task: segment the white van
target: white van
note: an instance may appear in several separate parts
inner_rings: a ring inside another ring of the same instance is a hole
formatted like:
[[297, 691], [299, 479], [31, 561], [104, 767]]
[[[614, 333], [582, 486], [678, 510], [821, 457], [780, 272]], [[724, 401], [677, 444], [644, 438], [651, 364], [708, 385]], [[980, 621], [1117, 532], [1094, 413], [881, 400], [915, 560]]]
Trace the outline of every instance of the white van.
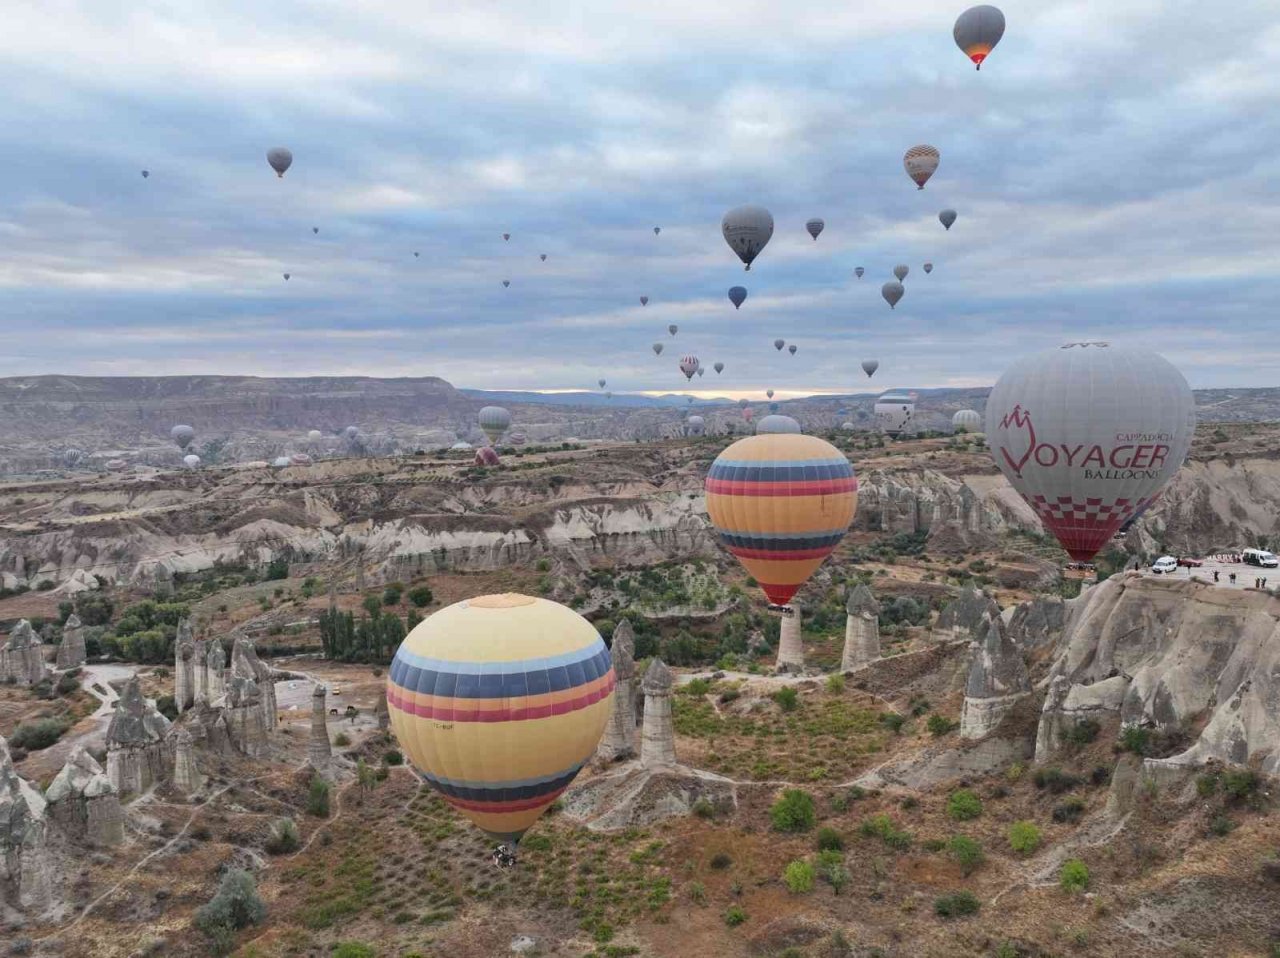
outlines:
[[1280, 566], [1280, 561], [1275, 554], [1265, 550], [1251, 548], [1244, 550], [1242, 555], [1243, 561], [1248, 564], [1266, 568], [1275, 568]]
[[1178, 567], [1175, 557], [1166, 555], [1159, 558], [1152, 564], [1151, 569], [1153, 573], [1160, 574], [1168, 574], [1175, 573]]

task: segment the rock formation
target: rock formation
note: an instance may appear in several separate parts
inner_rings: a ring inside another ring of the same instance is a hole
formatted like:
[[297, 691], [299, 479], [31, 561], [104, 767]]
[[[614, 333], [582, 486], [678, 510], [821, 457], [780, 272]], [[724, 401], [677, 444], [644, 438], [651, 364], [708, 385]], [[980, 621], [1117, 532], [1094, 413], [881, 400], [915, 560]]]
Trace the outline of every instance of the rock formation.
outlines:
[[642, 767], [652, 769], [674, 766], [676, 762], [671, 704], [673, 676], [669, 668], [659, 658], [654, 658], [645, 674], [642, 684], [645, 700], [640, 759]]
[[194, 642], [189, 622], [186, 618], [179, 620], [175, 642], [175, 688], [174, 697], [177, 710], [180, 714], [195, 703], [195, 684], [194, 673], [196, 668]]
[[52, 903], [52, 869], [47, 842], [46, 802], [39, 792], [16, 773], [5, 738], [0, 737], [0, 903], [21, 910], [43, 910]]
[[610, 652], [616, 683], [609, 719], [596, 754], [606, 762], [633, 757], [635, 753], [636, 718], [635, 713], [635, 688], [636, 668], [634, 660], [634, 630], [629, 620], [622, 619], [613, 632]]
[[943, 640], [960, 640], [977, 641], [986, 635], [989, 622], [1000, 616], [1000, 610], [994, 600], [977, 589], [965, 589], [941, 610], [933, 632], [934, 637]]
[[389, 712], [385, 684], [379, 691], [375, 709], [375, 714], [378, 730], [383, 731], [388, 729], [390, 725]]
[[122, 801], [146, 791], [154, 783], [164, 779], [168, 772], [168, 757], [164, 739], [171, 724], [141, 693], [138, 678], [134, 675], [125, 685], [106, 733], [108, 777]]
[[798, 604], [781, 611], [780, 630], [780, 637], [775, 668], [780, 672], [798, 672], [804, 669], [804, 652], [802, 638], [801, 612]]
[[207, 643], [205, 662], [205, 684], [207, 695], [205, 701], [211, 705], [219, 702], [225, 696], [225, 653], [219, 640], [215, 638]]
[[845, 636], [841, 667], [842, 671], [849, 671], [860, 668], [879, 659], [881, 654], [878, 618], [880, 607], [869, 588], [861, 583], [849, 591], [846, 607], [847, 614]]
[[56, 664], [57, 669], [66, 670], [84, 666], [87, 656], [84, 634], [84, 629], [80, 618], [73, 612], [67, 619], [63, 626], [61, 643], [57, 649]]
[[975, 643], [966, 685], [960, 723], [960, 736], [966, 739], [979, 739], [990, 733], [1019, 700], [1030, 693], [1031, 687], [1027, 668], [1021, 653], [1005, 635], [998, 617], [989, 622], [985, 636], [980, 644]]
[[215, 705], [225, 694], [224, 670], [226, 658], [221, 645], [217, 638], [207, 641], [202, 637], [196, 638], [188, 620], [184, 619], [179, 622], [175, 644], [175, 702], [180, 713], [198, 704]]
[[193, 676], [193, 703], [210, 703], [207, 658], [208, 651], [206, 643], [203, 637], [196, 637], [192, 645], [193, 653], [191, 659]]
[[277, 727], [278, 719], [273, 670], [259, 659], [253, 641], [240, 635], [233, 644], [231, 670], [234, 677], [250, 680], [256, 684], [259, 704], [262, 714], [264, 728], [269, 731]]
[[328, 733], [326, 703], [327, 687], [317, 683], [312, 694], [312, 706], [308, 752], [308, 762], [312, 768], [322, 773], [327, 772], [330, 765], [332, 749]]
[[263, 754], [267, 745], [267, 728], [263, 713], [263, 697], [258, 685], [253, 679], [233, 674], [228, 683], [223, 708], [219, 710], [231, 745], [240, 752], [255, 757]]
[[1078, 600], [1065, 601], [1057, 598], [1039, 597], [1004, 610], [1001, 614], [1007, 636], [1024, 651], [1029, 652], [1058, 640], [1066, 623], [1069, 607]]
[[1074, 725], [1089, 720], [1101, 722], [1119, 714], [1129, 681], [1121, 675], [1086, 685], [1082, 684], [1073, 685], [1063, 674], [1052, 677], [1037, 732], [1035, 759], [1038, 763], [1047, 762], [1063, 744], [1065, 735]]
[[72, 750], [64, 766], [45, 792], [49, 816], [73, 839], [90, 845], [109, 846], [120, 843], [124, 837], [124, 816], [117, 791], [104, 769], [82, 746], [77, 745]]
[[3, 649], [0, 649], [0, 681], [13, 681], [20, 685], [33, 685], [38, 683], [45, 677], [47, 672], [42, 653], [40, 640], [26, 619], [21, 619], [13, 628]]
[[183, 793], [189, 795], [198, 791], [202, 785], [203, 779], [197, 767], [192, 736], [184, 726], [176, 726], [170, 735], [174, 757], [172, 781], [174, 788]]

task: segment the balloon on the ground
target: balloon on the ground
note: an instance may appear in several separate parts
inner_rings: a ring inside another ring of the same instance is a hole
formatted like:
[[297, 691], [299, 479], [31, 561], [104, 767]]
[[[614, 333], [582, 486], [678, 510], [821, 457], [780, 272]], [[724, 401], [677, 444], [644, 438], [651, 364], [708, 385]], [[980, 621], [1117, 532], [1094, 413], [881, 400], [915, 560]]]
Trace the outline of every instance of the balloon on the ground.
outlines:
[[281, 468], [289, 466], [291, 463], [290, 457], [285, 456], [275, 457], [271, 465], [276, 468]]
[[343, 432], [344, 436], [349, 440], [355, 439], [359, 434], [359, 428], [354, 425], [348, 425]]
[[505, 431], [510, 427], [512, 418], [510, 413], [506, 408], [498, 406], [485, 406], [478, 413], [478, 423], [482, 430], [492, 443], [496, 444]]
[[172, 427], [170, 435], [172, 440], [176, 443], [181, 450], [185, 450], [189, 444], [193, 441], [195, 434], [194, 430], [190, 425], [180, 424]]
[[997, 466], [1074, 560], [1089, 561], [1122, 524], [1152, 501], [1184, 463], [1195, 426], [1195, 402], [1185, 378], [1171, 363], [1152, 351], [1092, 342], [1073, 343], [1017, 361], [1001, 376], [989, 396], [986, 411], [986, 437]]
[[777, 413], [780, 407], [779, 403], [775, 402], [770, 402], [768, 407], [771, 414]]
[[857, 482], [852, 465], [838, 449], [817, 437], [786, 433], [770, 433], [741, 439], [724, 450], [712, 465], [705, 483], [707, 511], [724, 547], [737, 557], [774, 605], [786, 605], [845, 535], [853, 519], [857, 501]]
[[997, 7], [989, 5], [978, 5], [965, 10], [957, 19], [953, 28], [953, 36], [956, 44], [975, 65], [975, 69], [980, 69], [983, 62], [1002, 38], [1006, 26], [1004, 15]]
[[904, 286], [900, 282], [892, 281], [882, 284], [882, 296], [891, 308], [895, 308], [897, 303], [901, 300], [905, 292]]
[[500, 465], [500, 460], [496, 451], [491, 446], [484, 446], [477, 449], [473, 461], [475, 466], [480, 467], [493, 467]]
[[193, 470], [199, 466], [201, 461], [199, 456], [194, 454], [189, 454], [183, 457], [184, 466], [188, 469]]
[[756, 425], [756, 434], [799, 434], [801, 430], [800, 424], [792, 417], [781, 415], [772, 414], [762, 418]]
[[812, 218], [806, 222], [805, 226], [807, 231], [815, 242], [825, 227], [825, 222], [820, 218]]
[[276, 147], [271, 149], [267, 153], [267, 160], [272, 169], [277, 173], [278, 178], [282, 178], [293, 162], [293, 157], [291, 151], [283, 147]]
[[308, 441], [312, 443], [319, 443], [323, 437], [320, 430], [313, 429], [308, 432], [307, 437]]
[[930, 274], [933, 269], [933, 265], [930, 261], [923, 264], [923, 269], [926, 274]]
[[389, 670], [386, 691], [390, 725], [401, 747], [430, 787], [486, 834], [514, 845], [565, 790], [595, 752], [610, 713], [615, 682], [609, 652], [593, 626], [579, 614], [550, 600], [515, 594], [481, 596], [453, 604], [420, 622], [401, 643]]
[[718, 375], [722, 372], [725, 367], [725, 363], [718, 361], [713, 364], [713, 367]]
[[914, 416], [915, 408], [915, 395], [907, 392], [889, 392], [880, 396], [872, 409], [879, 427], [886, 435], [895, 437], [906, 431]]
[[696, 356], [686, 355], [679, 362], [679, 368], [686, 376], [686, 380], [691, 380], [693, 376], [697, 371], [699, 367], [699, 362]]
[[894, 267], [893, 272], [894, 276], [900, 281], [904, 280], [909, 273], [909, 266], [903, 264], [899, 264]]
[[948, 231], [957, 219], [957, 212], [953, 209], [943, 209], [938, 215], [938, 219], [944, 227]]
[[956, 412], [952, 418], [953, 431], [977, 434], [982, 432], [983, 424], [981, 415], [976, 411], [969, 409], [964, 409]]
[[746, 299], [748, 294], [747, 289], [741, 286], [733, 286], [728, 291], [728, 297], [735, 307], [739, 308]]
[[694, 415], [689, 417], [686, 423], [686, 427], [689, 434], [695, 436], [699, 436], [703, 434], [705, 427], [705, 421], [702, 416]]
[[744, 264], [747, 270], [771, 238], [774, 228], [773, 218], [769, 211], [757, 205], [745, 205], [729, 210], [722, 219], [722, 233], [726, 241]]
[[864, 267], [860, 266], [854, 268], [854, 272], [857, 278], [862, 278], [865, 272]]
[[879, 367], [879, 361], [875, 359], [861, 361], [861, 367], [868, 377], [871, 378]]
[[913, 147], [906, 151], [903, 161], [906, 172], [917, 185], [918, 189], [923, 190], [925, 184], [931, 177], [939, 166], [940, 156], [938, 149], [926, 144], [922, 144]]

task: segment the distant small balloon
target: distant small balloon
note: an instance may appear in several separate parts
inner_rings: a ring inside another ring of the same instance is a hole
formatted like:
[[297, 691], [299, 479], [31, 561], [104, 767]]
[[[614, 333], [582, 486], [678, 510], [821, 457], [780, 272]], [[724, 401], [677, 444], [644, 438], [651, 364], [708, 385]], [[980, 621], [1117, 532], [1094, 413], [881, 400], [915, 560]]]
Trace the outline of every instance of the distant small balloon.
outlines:
[[659, 355], [663, 352], [664, 344], [660, 342], [654, 342], [652, 345], [653, 352], [657, 355]]
[[923, 264], [923, 269], [926, 274], [931, 273], [933, 269], [933, 265], [930, 261]]
[[649, 301], [649, 297], [643, 295], [639, 298], [642, 306], [646, 306]]
[[780, 404], [776, 402], [769, 402], [769, 409], [771, 413], [776, 414], [780, 408]]
[[725, 366], [724, 362], [717, 362], [713, 363], [713, 367], [717, 374], [721, 374]]
[[780, 351], [784, 348], [785, 344], [785, 340], [781, 339], [776, 339], [772, 342], [776, 350]]
[[150, 173], [149, 172], [149, 171], [145, 169], [141, 171], [141, 175], [144, 179], [149, 178]]
[[700, 365], [697, 370], [697, 375], [700, 377], [704, 376], [705, 372], [705, 368]]
[[857, 266], [854, 271], [855, 275], [859, 278], [862, 278], [865, 272], [864, 266]]
[[871, 378], [879, 367], [879, 361], [874, 359], [861, 361], [861, 367], [868, 377]]
[[825, 225], [824, 221], [820, 218], [814, 218], [807, 221], [805, 225], [808, 232], [815, 242], [824, 229]]
[[882, 296], [893, 309], [904, 295], [905, 289], [900, 282], [890, 281], [882, 285]]
[[291, 280], [290, 279], [292, 274], [288, 273], [282, 273], [283, 277], [285, 281]]
[[746, 299], [748, 294], [746, 288], [741, 286], [733, 286], [728, 291], [728, 298], [734, 304], [735, 308], [739, 308]]
[[909, 272], [909, 267], [904, 264], [894, 266], [893, 273], [898, 280], [901, 281], [905, 279]]
[[413, 254], [415, 258], [419, 258], [420, 254], [418, 251], [414, 251]]
[[272, 169], [277, 173], [278, 178], [282, 178], [293, 162], [293, 157], [291, 151], [283, 147], [276, 147], [271, 149], [267, 153], [267, 160]]
[[612, 391], [607, 391], [605, 394], [605, 398], [608, 399], [612, 399], [613, 395]]
[[547, 260], [547, 254], [543, 253], [541, 254], [540, 255], [540, 260], [544, 262]]
[[603, 389], [606, 384], [606, 379], [602, 378], [598, 380], [598, 386]]
[[909, 176], [917, 185], [918, 189], [923, 190], [925, 184], [938, 168], [940, 161], [940, 153], [935, 147], [925, 144], [911, 147], [905, 154], [903, 162], [905, 170]]
[[510, 280], [504, 280], [503, 279], [502, 284], [505, 288], [509, 288], [510, 284]]
[[765, 391], [767, 396], [770, 399], [774, 398], [775, 392], [772, 388]]
[[670, 324], [667, 328], [670, 335], [675, 336], [678, 331], [678, 326], [675, 324]]
[[798, 348], [796, 344], [792, 344], [788, 346], [788, 350], [791, 355], [795, 355]]
[[314, 226], [312, 227], [313, 231], [313, 234], [318, 234], [319, 232], [319, 228], [318, 226]]
[[749, 400], [742, 398], [738, 400], [739, 408], [744, 409], [749, 405]]
[[652, 228], [655, 236], [660, 234], [661, 230], [661, 227], [657, 226], [656, 226]]
[[949, 230], [957, 218], [957, 212], [953, 209], [943, 209], [938, 215], [939, 220], [946, 230]]
[[503, 233], [502, 236], [504, 240], [505, 241], [509, 241], [510, 237], [511, 234], [507, 233]]

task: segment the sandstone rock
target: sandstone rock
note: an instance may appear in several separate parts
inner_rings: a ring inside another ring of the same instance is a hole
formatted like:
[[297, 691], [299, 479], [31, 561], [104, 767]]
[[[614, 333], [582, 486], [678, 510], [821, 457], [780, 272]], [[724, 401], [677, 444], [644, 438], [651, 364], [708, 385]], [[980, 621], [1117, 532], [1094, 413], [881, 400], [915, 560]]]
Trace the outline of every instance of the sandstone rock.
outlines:
[[697, 801], [706, 801], [719, 814], [730, 814], [736, 806], [735, 786], [731, 780], [715, 774], [672, 764], [654, 770], [630, 763], [611, 772], [596, 776], [572, 788], [564, 797], [564, 813], [567, 818], [585, 824], [594, 832], [650, 826], [669, 819], [690, 816]]
[[33, 685], [38, 683], [48, 674], [43, 658], [40, 640], [35, 634], [28, 620], [22, 618], [13, 628], [3, 649], [0, 649], [0, 681], [13, 681], [20, 685]]
[[609, 720], [596, 753], [605, 762], [634, 757], [636, 749], [635, 685], [636, 669], [634, 658], [634, 630], [629, 620], [623, 618], [615, 628], [611, 642], [610, 655], [616, 683]]
[[0, 903], [21, 910], [43, 911], [53, 903], [53, 866], [49, 852], [45, 800], [31, 784], [19, 776], [14, 768], [6, 740], [0, 736]]
[[276, 728], [278, 721], [277, 704], [274, 683], [274, 671], [259, 659], [253, 642], [246, 637], [240, 636], [233, 643], [231, 668], [233, 675], [253, 681], [256, 685], [265, 729], [269, 731]]
[[328, 772], [332, 753], [332, 749], [327, 726], [327, 714], [326, 705], [327, 687], [317, 683], [312, 694], [312, 708], [308, 749], [308, 762], [311, 767], [322, 774]]
[[1104, 721], [1110, 716], [1118, 715], [1129, 685], [1125, 676], [1116, 676], [1088, 685], [1073, 685], [1064, 675], [1057, 675], [1052, 678], [1038, 727], [1035, 758], [1038, 763], [1045, 762], [1062, 746], [1065, 733], [1078, 723], [1087, 720]]
[[804, 652], [802, 638], [801, 610], [797, 604], [781, 612], [779, 645], [775, 669], [780, 672], [797, 672], [804, 670]]
[[860, 668], [879, 659], [881, 654], [878, 618], [880, 607], [869, 588], [861, 583], [849, 592], [846, 608], [847, 613], [845, 637], [841, 668], [843, 672]]
[[215, 638], [208, 642], [205, 661], [205, 677], [206, 697], [205, 702], [210, 705], [217, 705], [225, 695], [225, 668], [226, 656], [220, 641]]
[[171, 723], [141, 694], [138, 678], [134, 675], [125, 685], [107, 730], [106, 741], [108, 750], [107, 775], [122, 801], [143, 792], [154, 783], [162, 780], [168, 775], [168, 756], [164, 741]]
[[174, 696], [177, 709], [180, 714], [195, 703], [195, 672], [196, 668], [194, 642], [190, 622], [186, 618], [179, 620], [175, 642], [175, 689]]
[[202, 787], [203, 780], [197, 765], [192, 737], [185, 726], [177, 726], [170, 735], [174, 757], [173, 774], [172, 779], [174, 788], [185, 794], [190, 795], [198, 791]]
[[1068, 603], [1060, 598], [1038, 597], [1005, 610], [1001, 614], [1007, 637], [1025, 651], [1030, 652], [1050, 644], [1059, 638], [1066, 623]]
[[100, 764], [81, 746], [77, 745], [72, 750], [65, 765], [47, 789], [45, 795], [50, 818], [61, 826], [72, 839], [96, 846], [108, 846], [120, 843], [124, 837], [124, 816], [116, 789]]
[[389, 710], [385, 686], [379, 689], [375, 710], [375, 714], [378, 730], [386, 730], [390, 727]]
[[63, 625], [62, 640], [58, 648], [55, 665], [58, 669], [65, 670], [84, 666], [87, 656], [84, 635], [84, 628], [80, 619], [76, 614], [72, 613]]
[[263, 713], [263, 697], [256, 682], [252, 679], [233, 674], [229, 681], [221, 714], [231, 746], [244, 754], [256, 757], [264, 755], [267, 745], [267, 727]]
[[986, 634], [980, 645], [975, 645], [967, 681], [960, 723], [960, 736], [966, 739], [979, 739], [990, 733], [1019, 700], [1030, 693], [1031, 687], [1026, 665], [1021, 653], [1004, 634], [998, 617], [989, 621]]
[[1000, 616], [1000, 609], [993, 599], [976, 589], [965, 589], [941, 610], [933, 632], [936, 638], [946, 640], [973, 640], [981, 638], [986, 634], [989, 622]]
[[656, 656], [651, 662], [642, 682], [645, 699], [644, 717], [641, 741], [641, 765], [647, 769], [675, 766], [676, 762], [671, 705], [673, 678], [672, 671]]

